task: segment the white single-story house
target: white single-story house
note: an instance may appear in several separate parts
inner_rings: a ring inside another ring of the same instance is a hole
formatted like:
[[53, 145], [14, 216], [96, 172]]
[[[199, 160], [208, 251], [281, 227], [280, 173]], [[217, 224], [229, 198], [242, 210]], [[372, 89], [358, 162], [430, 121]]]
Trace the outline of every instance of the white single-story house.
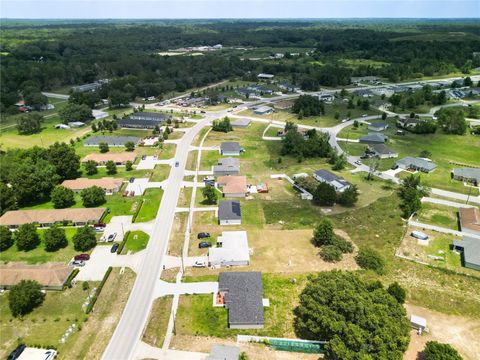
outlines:
[[249, 264], [250, 252], [248, 245], [247, 231], [225, 231], [217, 238], [217, 247], [209, 248], [208, 261], [210, 266], [245, 266]]
[[351, 184], [341, 177], [334, 174], [326, 170], [317, 170], [313, 175], [313, 176], [316, 180], [320, 182], [324, 182], [334, 187], [337, 192], [342, 192], [344, 191], [351, 186]]

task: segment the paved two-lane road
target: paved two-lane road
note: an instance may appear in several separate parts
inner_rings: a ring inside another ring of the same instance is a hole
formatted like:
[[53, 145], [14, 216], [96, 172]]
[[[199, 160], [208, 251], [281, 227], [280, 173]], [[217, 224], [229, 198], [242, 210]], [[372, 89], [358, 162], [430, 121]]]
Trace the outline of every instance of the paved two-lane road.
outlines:
[[174, 218], [175, 209], [183, 180], [190, 145], [194, 138], [204, 126], [212, 119], [208, 117], [198, 123], [187, 132], [178, 144], [175, 161], [179, 161], [179, 166], [172, 168], [164, 190], [164, 194], [157, 215], [152, 235], [145, 252], [145, 256], [137, 274], [136, 280], [119, 323], [101, 359], [110, 360], [118, 360], [131, 359], [146, 324], [155, 294], [155, 287], [160, 277], [165, 252]]

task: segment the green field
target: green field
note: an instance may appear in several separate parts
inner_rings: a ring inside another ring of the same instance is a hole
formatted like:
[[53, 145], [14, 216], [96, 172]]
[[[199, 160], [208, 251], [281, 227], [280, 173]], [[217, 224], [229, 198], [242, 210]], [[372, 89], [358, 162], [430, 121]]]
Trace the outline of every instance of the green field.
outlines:
[[173, 295], [165, 296], [156, 299], [153, 303], [149, 321], [143, 335], [142, 340], [149, 344], [160, 348], [163, 346], [163, 342], [166, 335], [170, 312], [173, 300]]
[[421, 222], [447, 228], [454, 230], [458, 230], [459, 229], [457, 216], [458, 210], [457, 208], [446, 206], [428, 203], [422, 203], [422, 209], [415, 215], [415, 220]]
[[155, 219], [163, 194], [163, 190], [158, 188], [151, 188], [146, 190], [143, 196], [144, 201], [142, 206], [134, 222], [144, 222], [149, 221]]

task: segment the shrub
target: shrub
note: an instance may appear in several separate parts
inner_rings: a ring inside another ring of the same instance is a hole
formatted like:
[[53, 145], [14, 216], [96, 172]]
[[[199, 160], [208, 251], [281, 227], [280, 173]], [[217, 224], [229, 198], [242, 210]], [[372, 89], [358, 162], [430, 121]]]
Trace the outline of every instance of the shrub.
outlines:
[[41, 290], [41, 286], [38, 282], [31, 280], [21, 280], [19, 283], [11, 287], [8, 295], [9, 305], [11, 312], [14, 317], [22, 316], [30, 312], [37, 307], [41, 305], [45, 298], [45, 294]]
[[402, 288], [398, 282], [393, 282], [395, 283], [390, 284], [388, 288], [387, 287], [387, 292], [391, 295], [401, 304], [405, 303], [406, 295], [406, 291], [403, 287]]
[[440, 343], [436, 341], [428, 341], [423, 352], [423, 360], [462, 360], [462, 358], [455, 348], [448, 344]]
[[57, 185], [53, 190], [51, 194], [51, 199], [53, 203], [55, 208], [58, 209], [67, 208], [71, 206], [75, 203], [75, 196], [74, 191], [70, 189], [60, 185]]
[[343, 255], [342, 256], [342, 251], [337, 247], [333, 245], [326, 245], [321, 248], [320, 255], [323, 260], [329, 262], [337, 262], [341, 260]]
[[312, 241], [314, 245], [318, 247], [331, 244], [332, 239], [334, 235], [333, 228], [333, 224], [328, 218], [324, 217], [316, 227], [314, 230], [314, 235]]
[[37, 247], [40, 243], [40, 239], [35, 225], [33, 224], [22, 224], [18, 229], [15, 235], [15, 239], [17, 246], [18, 250], [28, 251], [33, 249]]
[[79, 228], [74, 236], [73, 235], [72, 242], [73, 240], [75, 250], [80, 251], [86, 251], [92, 249], [96, 244], [96, 236], [95, 232], [93, 228], [86, 225], [83, 227]]
[[13, 238], [12, 233], [8, 228], [4, 226], [0, 226], [0, 251], [4, 251], [11, 247], [12, 246], [14, 242]]
[[361, 268], [366, 269], [372, 270], [379, 274], [384, 273], [385, 261], [381, 255], [377, 252], [372, 249], [363, 248], [365, 249], [361, 249], [356, 257], [356, 262]]
[[84, 189], [80, 193], [84, 207], [96, 207], [105, 203], [106, 202], [105, 195], [105, 191], [101, 188], [97, 186], [92, 186], [92, 187]]
[[56, 251], [67, 246], [68, 244], [64, 229], [59, 227], [53, 226], [45, 231], [44, 235], [45, 251], [50, 252]]

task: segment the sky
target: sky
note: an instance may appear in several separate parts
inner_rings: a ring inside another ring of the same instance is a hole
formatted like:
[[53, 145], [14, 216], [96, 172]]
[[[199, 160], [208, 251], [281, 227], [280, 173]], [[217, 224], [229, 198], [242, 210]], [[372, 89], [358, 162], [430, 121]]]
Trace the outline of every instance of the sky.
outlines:
[[480, 18], [480, 0], [0, 0], [0, 18], [54, 19], [171, 19], [179, 18], [183, 19], [224, 18], [379, 18]]

